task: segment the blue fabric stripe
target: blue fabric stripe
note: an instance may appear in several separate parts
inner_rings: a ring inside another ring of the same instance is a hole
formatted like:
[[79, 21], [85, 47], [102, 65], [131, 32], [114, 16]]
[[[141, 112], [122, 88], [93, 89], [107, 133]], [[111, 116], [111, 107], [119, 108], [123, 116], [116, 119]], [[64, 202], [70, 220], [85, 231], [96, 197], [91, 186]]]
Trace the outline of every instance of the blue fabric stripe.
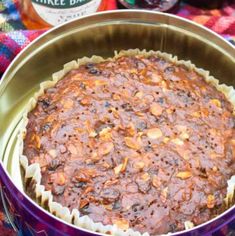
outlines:
[[8, 59], [12, 59], [13, 55], [12, 51], [9, 49], [11, 48], [9, 48], [5, 45], [0, 42], [0, 50], [1, 54], [4, 54]]

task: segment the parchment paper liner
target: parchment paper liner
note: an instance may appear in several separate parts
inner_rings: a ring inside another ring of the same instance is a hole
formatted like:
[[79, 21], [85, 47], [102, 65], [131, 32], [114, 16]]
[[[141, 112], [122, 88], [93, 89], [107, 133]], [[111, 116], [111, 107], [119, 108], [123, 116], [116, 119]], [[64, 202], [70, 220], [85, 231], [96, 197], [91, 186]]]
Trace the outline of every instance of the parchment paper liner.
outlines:
[[[115, 225], [104, 225], [101, 223], [95, 223], [89, 216], [80, 216], [78, 209], [73, 209], [71, 213], [67, 207], [64, 207], [59, 203], [53, 201], [53, 196], [51, 191], [45, 191], [45, 187], [41, 183], [41, 172], [39, 164], [36, 163], [29, 165], [27, 157], [23, 155], [23, 142], [26, 132], [26, 128], [28, 121], [27, 115], [36, 105], [38, 97], [42, 95], [45, 89], [52, 87], [70, 71], [77, 68], [81, 65], [83, 65], [89, 62], [98, 63], [103, 61], [112, 60], [122, 56], [141, 55], [148, 57], [152, 55], [156, 55], [177, 65], [183, 65], [195, 71], [204, 77], [206, 81], [216, 87], [219, 92], [220, 90], [234, 106], [233, 113], [235, 113], [235, 91], [233, 87], [218, 83], [220, 82], [212, 76], [210, 76], [208, 71], [196, 68], [190, 61], [178, 60], [177, 56], [173, 56], [169, 54], [156, 51], [150, 51], [135, 49], [129, 49], [131, 50], [122, 51], [118, 53], [116, 51], [114, 58], [105, 59], [98, 56], [92, 56], [91, 58], [85, 57], [76, 61], [75, 60], [65, 64], [63, 69], [53, 74], [51, 81], [47, 81], [40, 84], [40, 89], [30, 100], [23, 115], [23, 126], [19, 135], [20, 157], [20, 163], [23, 168], [23, 176], [26, 189], [30, 189], [32, 192], [31, 196], [38, 204], [46, 209], [51, 213], [67, 222], [86, 229], [101, 233], [115, 235], [119, 236], [123, 235], [138, 236], [142, 235], [147, 236], [150, 234], [146, 233], [142, 234], [131, 229], [125, 230], [120, 229]], [[224, 208], [225, 210], [234, 204], [235, 200], [235, 174], [231, 179], [227, 181], [228, 185], [227, 190], [227, 195], [224, 201]], [[189, 221], [185, 221], [185, 228], [186, 230], [194, 227], [193, 223]]]

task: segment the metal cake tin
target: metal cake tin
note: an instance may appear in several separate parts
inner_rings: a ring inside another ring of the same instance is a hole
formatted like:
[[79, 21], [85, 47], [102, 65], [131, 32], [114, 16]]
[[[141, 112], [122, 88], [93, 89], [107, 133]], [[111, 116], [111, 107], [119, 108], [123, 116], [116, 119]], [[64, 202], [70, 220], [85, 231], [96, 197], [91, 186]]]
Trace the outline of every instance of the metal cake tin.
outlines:
[[[100, 55], [106, 57], [113, 55], [114, 50], [137, 48], [151, 50], [159, 50], [176, 55], [179, 59], [190, 60], [198, 67], [204, 68], [223, 83], [235, 86], [235, 48], [221, 37], [209, 30], [192, 22], [173, 15], [148, 11], [134, 10], [116, 11], [99, 13], [74, 20], [52, 29], [38, 38], [20, 53], [11, 64], [4, 74], [0, 84], [0, 156], [1, 162], [0, 171], [1, 196], [8, 217], [16, 231], [20, 231], [25, 235], [99, 235], [99, 234], [65, 223], [40, 207], [23, 192], [18, 161], [17, 136], [22, 119], [22, 114], [25, 106], [29, 99], [39, 88], [40, 83], [51, 78], [51, 74], [62, 68], [63, 64], [77, 58], [85, 56]], [[175, 233], [172, 235], [218, 235], [235, 234], [235, 205], [228, 210], [212, 220], [190, 230]]]

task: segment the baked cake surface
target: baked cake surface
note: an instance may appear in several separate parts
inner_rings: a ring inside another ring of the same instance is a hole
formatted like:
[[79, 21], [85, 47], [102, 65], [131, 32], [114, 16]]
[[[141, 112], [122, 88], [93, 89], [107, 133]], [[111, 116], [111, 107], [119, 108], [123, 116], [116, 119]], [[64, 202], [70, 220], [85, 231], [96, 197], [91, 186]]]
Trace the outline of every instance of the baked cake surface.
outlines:
[[152, 235], [183, 230], [185, 221], [190, 221], [197, 225], [209, 220], [223, 211], [223, 203], [226, 196], [227, 181], [235, 172], [235, 164], [234, 149], [235, 141], [233, 107], [223, 94], [205, 80], [203, 76], [183, 65], [177, 65], [156, 55], [149, 56], [137, 55], [135, 56], [124, 56], [99, 63], [88, 63], [68, 72], [54, 87], [45, 90], [45, 94], [39, 97], [36, 107], [28, 114], [28, 121], [23, 153], [28, 159], [30, 164], [39, 163], [41, 168], [42, 182], [46, 189], [52, 191], [54, 200], [71, 209], [78, 209], [81, 215], [87, 215], [96, 222], [115, 225], [123, 229], [132, 228], [142, 233], [147, 232]]

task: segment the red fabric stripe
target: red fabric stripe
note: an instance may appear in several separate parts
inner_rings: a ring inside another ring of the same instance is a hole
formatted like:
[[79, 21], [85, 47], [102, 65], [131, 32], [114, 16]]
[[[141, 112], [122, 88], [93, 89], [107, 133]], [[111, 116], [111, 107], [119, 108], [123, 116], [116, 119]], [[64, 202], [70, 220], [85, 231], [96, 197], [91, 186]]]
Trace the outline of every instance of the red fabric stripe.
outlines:
[[117, 8], [116, 1], [114, 0], [106, 0], [107, 3], [105, 11], [106, 10], [112, 10]]
[[21, 49], [19, 45], [12, 39], [7, 35], [9, 34], [0, 33], [0, 42], [10, 49], [10, 51], [14, 54], [15, 54], [19, 53]]
[[235, 18], [234, 21], [229, 27], [230, 28], [228, 28], [222, 33], [225, 34], [231, 35], [235, 36]]
[[212, 16], [207, 22], [205, 25], [206, 27], [211, 28], [215, 25], [216, 21], [220, 18], [217, 16]]
[[0, 73], [3, 73], [7, 67], [10, 63], [11, 62], [4, 54], [0, 54]]

